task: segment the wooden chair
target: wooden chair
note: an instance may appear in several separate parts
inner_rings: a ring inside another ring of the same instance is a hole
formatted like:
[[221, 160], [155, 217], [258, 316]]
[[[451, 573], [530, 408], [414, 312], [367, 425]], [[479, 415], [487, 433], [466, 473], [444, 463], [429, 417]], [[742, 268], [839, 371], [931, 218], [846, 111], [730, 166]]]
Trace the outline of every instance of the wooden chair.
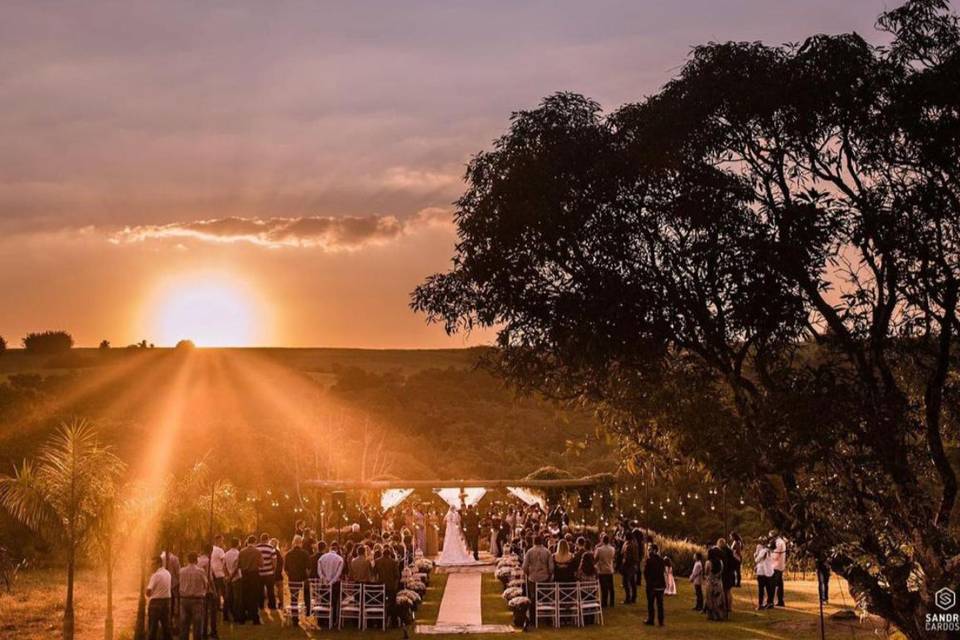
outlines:
[[554, 626], [559, 626], [558, 619], [558, 596], [557, 583], [544, 583], [535, 583], [535, 595], [534, 616], [535, 626], [539, 627], [540, 618], [549, 619]]
[[386, 629], [386, 616], [387, 608], [385, 586], [381, 584], [365, 584], [362, 588], [362, 610], [361, 629], [367, 629], [371, 621], [379, 621], [380, 629]]
[[326, 621], [327, 627], [332, 629], [333, 625], [333, 617], [334, 611], [332, 586], [328, 584], [321, 584], [321, 579], [310, 579], [311, 614], [316, 617], [317, 625], [320, 626], [322, 621]]
[[358, 628], [362, 628], [362, 584], [351, 582], [340, 582], [340, 603], [338, 621], [339, 628], [342, 629], [345, 620], [356, 620]]
[[566, 620], [572, 621], [578, 627], [583, 625], [580, 606], [580, 592], [579, 583], [575, 582], [566, 582], [562, 583], [557, 583], [557, 592], [556, 613], [557, 625], [558, 627]]
[[305, 609], [304, 594], [304, 582], [301, 581], [287, 582], [288, 596], [282, 609], [282, 624], [286, 624], [288, 620], [299, 619], [310, 613]]
[[601, 605], [600, 588], [598, 581], [579, 582], [580, 592], [580, 608], [582, 620], [589, 616], [593, 616], [598, 625], [603, 625], [603, 609]]

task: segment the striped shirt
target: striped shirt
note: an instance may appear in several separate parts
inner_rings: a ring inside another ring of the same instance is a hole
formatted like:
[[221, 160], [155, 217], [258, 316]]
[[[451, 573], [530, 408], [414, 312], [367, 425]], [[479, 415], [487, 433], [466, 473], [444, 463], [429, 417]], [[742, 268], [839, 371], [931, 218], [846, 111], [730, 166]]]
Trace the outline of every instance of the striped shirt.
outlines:
[[259, 575], [264, 576], [270, 576], [274, 575], [276, 568], [276, 561], [277, 551], [273, 546], [268, 543], [261, 543], [255, 546], [261, 555], [261, 561], [259, 571]]

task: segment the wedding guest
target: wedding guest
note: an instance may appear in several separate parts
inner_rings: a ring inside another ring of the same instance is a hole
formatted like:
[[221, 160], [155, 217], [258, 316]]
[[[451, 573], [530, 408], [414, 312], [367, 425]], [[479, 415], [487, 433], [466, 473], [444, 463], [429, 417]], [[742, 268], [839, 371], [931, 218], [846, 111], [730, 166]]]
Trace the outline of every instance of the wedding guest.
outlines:
[[600, 546], [595, 550], [596, 565], [601, 592], [601, 603], [602, 607], [614, 607], [615, 601], [614, 576], [614, 566], [616, 551], [610, 543], [610, 538], [608, 534], [603, 534]]
[[732, 589], [735, 583], [735, 575], [737, 562], [732, 550], [724, 537], [717, 540], [717, 546], [722, 554], [721, 558], [723, 562], [722, 581], [726, 611], [729, 614], [732, 610]]
[[345, 564], [344, 558], [339, 553], [340, 550], [338, 542], [332, 542], [328, 550], [318, 559], [317, 572], [321, 585], [331, 585], [331, 594], [334, 610], [332, 614], [331, 623], [335, 622], [338, 615], [338, 606], [340, 594], [340, 583]]
[[360, 544], [356, 548], [355, 556], [350, 565], [350, 577], [354, 582], [363, 583], [368, 583], [372, 582], [372, 560], [367, 553], [367, 548], [364, 544]]
[[703, 556], [700, 552], [696, 552], [694, 557], [695, 559], [692, 571], [689, 579], [695, 590], [695, 596], [696, 600], [694, 610], [699, 611], [703, 611], [704, 601], [702, 584], [703, 580]]
[[708, 549], [707, 561], [704, 567], [704, 610], [707, 614], [710, 621], [717, 621], [726, 619], [727, 613], [725, 602], [722, 577], [723, 571], [722, 552], [715, 546]]
[[581, 555], [580, 563], [577, 573], [577, 580], [587, 582], [598, 580], [598, 573], [594, 553], [586, 552]]
[[773, 581], [773, 559], [771, 550], [768, 542], [759, 538], [754, 555], [755, 567], [755, 572], [758, 588], [758, 601], [757, 610], [769, 608], [773, 608], [774, 604]]
[[379, 584], [383, 584], [386, 596], [388, 619], [388, 624], [396, 617], [395, 610], [396, 595], [399, 590], [401, 573], [400, 568], [390, 547], [382, 548], [380, 556], [374, 562], [374, 573]]
[[735, 580], [734, 587], [741, 587], [741, 572], [744, 544], [742, 538], [737, 531], [733, 531], [730, 536], [730, 547], [734, 555], [736, 561], [735, 570]]
[[554, 581], [559, 582], [572, 582], [576, 581], [576, 572], [578, 567], [574, 563], [574, 555], [570, 552], [567, 540], [561, 539], [557, 546], [557, 550], [553, 557], [554, 571]]
[[416, 550], [418, 550], [422, 553], [425, 553], [426, 543], [426, 517], [421, 507], [414, 507], [414, 525], [416, 533]]
[[232, 538], [230, 548], [225, 552], [223, 561], [225, 589], [224, 606], [224, 621], [239, 621], [242, 616], [242, 597], [239, 564], [240, 542], [238, 538]]
[[664, 561], [659, 554], [659, 550], [656, 544], [650, 544], [649, 549], [649, 554], [644, 565], [643, 572], [646, 583], [646, 590], [648, 614], [645, 624], [653, 626], [655, 612], [659, 626], [664, 626], [664, 593], [667, 585], [666, 580], [666, 569]]
[[777, 607], [784, 607], [784, 573], [786, 569], [787, 551], [787, 547], [785, 539], [775, 531], [771, 531], [771, 537], [774, 541], [773, 558], [773, 585]]
[[181, 600], [180, 623], [180, 640], [188, 640], [191, 634], [194, 640], [201, 640], [204, 615], [204, 603], [208, 593], [208, 586], [206, 574], [198, 565], [198, 555], [194, 552], [190, 552], [187, 556], [188, 564], [180, 570], [180, 596]]
[[826, 604], [829, 600], [829, 586], [831, 575], [831, 568], [828, 562], [824, 561], [817, 561], [816, 565], [816, 569], [818, 584], [818, 590], [820, 601]]
[[256, 545], [261, 557], [258, 573], [261, 585], [259, 594], [258, 605], [260, 609], [276, 610], [275, 576], [277, 551], [270, 542], [270, 535], [263, 532], [260, 537], [260, 543]]
[[145, 595], [148, 600], [148, 640], [157, 640], [158, 636], [163, 640], [171, 640], [171, 576], [169, 572], [163, 565], [163, 560], [157, 556], [154, 560], [154, 570], [149, 579], [145, 591]]
[[541, 535], [534, 539], [533, 546], [525, 553], [522, 565], [522, 569], [528, 584], [527, 591], [531, 600], [531, 612], [536, 610], [536, 584], [540, 582], [549, 582], [553, 579], [554, 567], [554, 558], [544, 545], [544, 539]]
[[179, 576], [181, 565], [178, 556], [171, 552], [167, 551], [163, 551], [160, 556], [164, 561], [164, 567], [170, 572], [171, 578], [171, 618], [179, 615]]
[[[309, 555], [303, 547], [303, 539], [301, 535], [295, 535], [292, 542], [292, 546], [284, 558], [283, 569], [287, 576], [289, 583], [302, 583], [304, 593], [303, 598], [308, 611], [309, 603], [306, 593], [308, 577]], [[299, 626], [299, 602], [302, 590], [291, 587], [290, 592], [291, 621], [293, 626]]]
[[665, 554], [663, 557], [663, 561], [665, 568], [665, 582], [666, 586], [664, 591], [664, 595], [668, 595], [670, 596], [677, 595], [677, 591], [675, 579], [673, 572], [673, 566], [671, 558]]
[[241, 614], [237, 622], [243, 624], [248, 619], [255, 625], [260, 625], [259, 604], [262, 597], [262, 584], [260, 576], [261, 553], [256, 544], [256, 538], [253, 534], [247, 538], [245, 547], [239, 552], [238, 563], [241, 585]]
[[621, 549], [620, 558], [620, 568], [625, 596], [624, 604], [635, 604], [637, 597], [637, 580], [641, 557], [639, 547], [635, 536], [629, 535], [624, 541]]
[[225, 606], [226, 589], [224, 560], [225, 556], [224, 543], [224, 538], [222, 534], [217, 534], [214, 538], [214, 542], [210, 556], [212, 577], [217, 596], [216, 603], [218, 611]]
[[269, 542], [273, 548], [275, 553], [274, 558], [274, 592], [276, 595], [276, 603], [279, 608], [283, 610], [284, 583], [283, 578], [284, 573], [283, 569], [284, 561], [284, 555], [280, 548], [278, 538], [271, 538]]
[[205, 639], [209, 638], [218, 639], [217, 624], [220, 613], [219, 594], [214, 579], [212, 565], [213, 545], [208, 544], [202, 555], [198, 557], [197, 565], [204, 573], [206, 579], [207, 589], [204, 601], [202, 621], [202, 636]]

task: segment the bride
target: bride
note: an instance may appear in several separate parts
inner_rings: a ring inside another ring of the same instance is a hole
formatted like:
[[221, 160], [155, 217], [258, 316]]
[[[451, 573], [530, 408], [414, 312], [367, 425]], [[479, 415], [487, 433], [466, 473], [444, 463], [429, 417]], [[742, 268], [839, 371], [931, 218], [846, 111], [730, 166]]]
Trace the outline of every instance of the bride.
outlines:
[[458, 511], [451, 505], [444, 519], [446, 526], [442, 550], [438, 563], [440, 565], [455, 565], [474, 564], [474, 558], [469, 552], [461, 530], [461, 520]]

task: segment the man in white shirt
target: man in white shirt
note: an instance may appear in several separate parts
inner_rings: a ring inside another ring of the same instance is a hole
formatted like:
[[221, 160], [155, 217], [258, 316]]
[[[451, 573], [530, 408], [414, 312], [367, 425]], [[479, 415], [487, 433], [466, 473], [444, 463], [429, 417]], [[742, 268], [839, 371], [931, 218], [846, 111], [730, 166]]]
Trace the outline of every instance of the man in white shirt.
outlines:
[[613, 607], [615, 603], [614, 576], [614, 568], [616, 552], [615, 548], [611, 545], [609, 535], [605, 534], [601, 538], [601, 543], [594, 552], [596, 562], [596, 566], [601, 593], [601, 603], [602, 607]]
[[339, 553], [339, 544], [336, 542], [332, 542], [328, 551], [319, 557], [317, 564], [317, 574], [320, 579], [322, 585], [331, 584], [332, 601], [334, 610], [331, 617], [335, 618], [339, 615], [338, 606], [340, 598], [340, 581], [344, 567], [344, 559]]
[[222, 608], [225, 597], [225, 568], [224, 564], [225, 554], [223, 547], [223, 536], [219, 534], [214, 537], [214, 543], [210, 555], [210, 568], [215, 589], [217, 610]]
[[786, 567], [786, 540], [776, 531], [771, 531], [771, 536], [775, 541], [772, 556], [773, 574], [772, 581], [773, 587], [776, 597], [776, 606], [781, 607], [785, 607], [784, 598], [784, 582], [783, 577]]
[[171, 640], [171, 630], [170, 608], [171, 600], [171, 573], [163, 567], [163, 560], [159, 557], [154, 559], [154, 572], [150, 577], [144, 593], [149, 600], [148, 611], [148, 640], [156, 640], [158, 636], [158, 631], [162, 627], [160, 638], [164, 640]]
[[239, 565], [240, 543], [239, 538], [231, 538], [231, 548], [224, 553], [223, 563], [224, 579], [225, 586], [223, 615], [225, 621], [233, 620], [238, 622], [241, 617], [242, 603], [241, 585]]

